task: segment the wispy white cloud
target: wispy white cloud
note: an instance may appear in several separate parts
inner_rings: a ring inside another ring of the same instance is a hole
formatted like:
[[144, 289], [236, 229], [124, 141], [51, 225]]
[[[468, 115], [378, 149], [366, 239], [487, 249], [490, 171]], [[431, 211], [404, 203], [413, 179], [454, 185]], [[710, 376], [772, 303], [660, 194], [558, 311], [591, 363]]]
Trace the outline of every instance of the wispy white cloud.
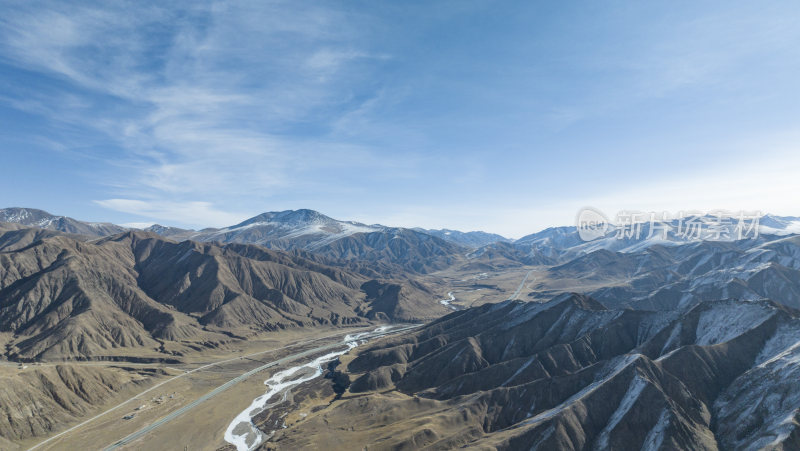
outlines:
[[214, 227], [220, 227], [237, 223], [246, 218], [247, 214], [238, 214], [220, 210], [214, 207], [211, 203], [195, 201], [191, 202], [145, 201], [134, 199], [108, 199], [94, 201], [99, 205], [106, 208], [143, 217], [152, 218], [172, 224], [190, 225], [195, 224], [204, 224]]
[[[0, 64], [15, 66], [24, 76], [0, 78], [3, 105], [40, 117], [56, 132], [30, 140], [92, 160], [85, 188], [102, 207], [160, 221], [194, 226], [221, 225], [267, 209], [323, 206], [330, 214], [392, 224], [490, 229], [517, 235], [539, 226], [571, 221], [574, 210], [593, 199], [604, 205], [626, 204], [625, 176], [609, 179], [605, 197], [583, 192], [581, 199], [570, 198], [574, 186], [592, 185], [597, 175], [594, 163], [626, 166], [644, 191], [656, 181], [643, 176], [667, 152], [704, 158], [703, 147], [712, 141], [717, 154], [743, 136], [721, 121], [715, 125], [725, 131], [712, 139], [694, 140], [706, 124], [675, 124], [686, 109], [701, 115], [704, 102], [743, 102], [763, 93], [790, 99], [794, 80], [770, 90], [764, 73], [775, 67], [794, 74], [798, 66], [796, 14], [750, 13], [766, 6], [742, 3], [725, 10], [709, 7], [651, 16], [652, 6], [621, 5], [593, 10], [602, 17], [566, 8], [564, 16], [518, 5], [519, 17], [479, 2], [350, 8], [323, 2], [288, 1], [192, 2], [155, 6], [123, 1], [90, 5], [12, 1], [0, 17]], [[762, 159], [779, 168], [773, 149], [755, 140], [746, 148], [759, 149]], [[769, 117], [785, 129], [794, 112], [785, 106]], [[700, 186], [700, 178], [684, 172], [673, 176], [693, 186]], [[760, 197], [779, 200], [781, 189], [774, 185]], [[644, 135], [659, 127], [667, 130], [656, 139]], [[495, 19], [476, 27], [489, 8]], [[754, 126], [751, 136], [760, 137], [767, 127]], [[728, 93], [705, 95], [723, 86]], [[713, 188], [721, 197], [734, 191]], [[359, 209], [377, 212], [360, 216]]]
[[[368, 166], [377, 161], [366, 147], [341, 143], [324, 132], [329, 109], [351, 108], [350, 86], [357, 81], [350, 67], [365, 59], [387, 59], [387, 55], [371, 55], [365, 47], [364, 37], [352, 22], [359, 20], [334, 8], [319, 4], [242, 2], [234, 4], [221, 2], [198, 7], [185, 5], [175, 9], [157, 8], [142, 14], [138, 5], [121, 3], [100, 7], [20, 7], [0, 19], [0, 48], [3, 54], [21, 67], [58, 77], [94, 95], [113, 96], [118, 106], [112, 110], [92, 108], [91, 99], [72, 94], [55, 102], [44, 93], [10, 100], [12, 106], [62, 122], [90, 125], [116, 142], [125, 152], [109, 164], [118, 168], [116, 175], [98, 174], [97, 180], [108, 185], [120, 196], [161, 206], [164, 201], [196, 202], [191, 209], [139, 209], [137, 214], [152, 214], [164, 219], [164, 211], [181, 211], [192, 217], [200, 199], [218, 204], [237, 196], [266, 197], [281, 190], [314, 184], [305, 174], [344, 164]], [[290, 128], [311, 123], [323, 124], [315, 136], [295, 137]], [[108, 208], [134, 212], [130, 204], [113, 199], [97, 203]], [[217, 218], [221, 214], [205, 209]]]

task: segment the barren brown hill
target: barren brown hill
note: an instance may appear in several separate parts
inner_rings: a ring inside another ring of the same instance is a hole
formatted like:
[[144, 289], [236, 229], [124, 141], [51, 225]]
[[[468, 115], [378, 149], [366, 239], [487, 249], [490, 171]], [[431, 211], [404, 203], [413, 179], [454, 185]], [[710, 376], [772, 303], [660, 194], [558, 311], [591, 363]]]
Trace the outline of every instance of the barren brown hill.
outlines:
[[369, 262], [380, 274], [391, 274], [404, 271], [412, 271], [418, 273], [427, 273], [446, 268], [462, 260], [462, 256], [466, 253], [466, 249], [458, 245], [415, 230], [402, 228], [387, 228], [380, 231], [353, 234], [313, 249], [314, 252], [339, 261], [351, 262], [355, 264]]
[[470, 248], [419, 229], [401, 228], [362, 224], [357, 222], [336, 220], [313, 210], [302, 209], [276, 212], [266, 212], [227, 228], [192, 231], [154, 225], [147, 230], [169, 237], [205, 242], [253, 244], [284, 251], [304, 251], [313, 252], [316, 258], [325, 258], [330, 265], [343, 266], [371, 277], [377, 274], [393, 277], [405, 272], [420, 274], [442, 269], [462, 260], [464, 255]]
[[[421, 285], [397, 284], [390, 281], [376, 281], [362, 289], [371, 280], [361, 275], [285, 253], [248, 245], [220, 245], [187, 241], [179, 243], [145, 232], [130, 232], [87, 243], [64, 235], [51, 236], [37, 231], [27, 231], [24, 238], [9, 238], [8, 234], [20, 234], [21, 229], [0, 233], [0, 242], [16, 243], [0, 250], [0, 331], [13, 333], [13, 338], [6, 345], [6, 358], [22, 360], [78, 358], [126, 358], [131, 355], [165, 358], [181, 353], [189, 343], [212, 346], [237, 334], [320, 324], [343, 325], [375, 320], [418, 320], [442, 314], [444, 310]], [[375, 283], [393, 287], [390, 296], [380, 295], [371, 288]]]
[[30, 227], [14, 223], [0, 222], [0, 251], [11, 251], [20, 249], [26, 247], [35, 242], [45, 238], [59, 236], [67, 236], [79, 241], [86, 241], [91, 239], [92, 237], [84, 235], [72, 234], [44, 229], [36, 227]]
[[0, 437], [15, 442], [34, 437], [45, 435], [83, 417], [108, 401], [132, 395], [142, 390], [144, 386], [151, 384], [159, 375], [157, 370], [152, 370], [70, 364], [29, 367], [24, 370], [0, 369], [10, 374], [3, 374], [3, 383], [0, 387]]

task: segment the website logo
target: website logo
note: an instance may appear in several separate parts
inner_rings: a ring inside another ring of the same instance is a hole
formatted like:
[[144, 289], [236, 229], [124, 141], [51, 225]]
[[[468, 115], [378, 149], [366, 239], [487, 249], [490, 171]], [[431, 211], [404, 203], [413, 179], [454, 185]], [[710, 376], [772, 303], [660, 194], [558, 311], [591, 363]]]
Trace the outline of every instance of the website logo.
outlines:
[[609, 229], [609, 220], [602, 211], [592, 207], [585, 207], [578, 211], [576, 218], [576, 228], [581, 239], [585, 241], [591, 241], [605, 236]]

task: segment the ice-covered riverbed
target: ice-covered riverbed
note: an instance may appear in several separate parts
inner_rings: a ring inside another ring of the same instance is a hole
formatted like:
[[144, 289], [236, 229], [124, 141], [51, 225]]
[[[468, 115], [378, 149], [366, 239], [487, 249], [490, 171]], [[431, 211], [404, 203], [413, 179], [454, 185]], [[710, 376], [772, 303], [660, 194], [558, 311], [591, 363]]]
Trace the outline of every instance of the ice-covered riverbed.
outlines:
[[455, 310], [459, 310], [456, 306], [451, 304], [451, 302], [455, 301], [455, 298], [453, 292], [449, 292], [448, 295], [449, 299], [443, 299], [439, 301], [442, 305], [444, 305], [449, 308]]
[[309, 362], [278, 372], [265, 381], [267, 392], [263, 395], [253, 400], [250, 406], [239, 414], [229, 425], [224, 436], [225, 441], [235, 446], [238, 451], [248, 451], [257, 447], [264, 439], [264, 435], [253, 423], [252, 418], [262, 412], [286, 400], [286, 395], [289, 389], [298, 385], [316, 378], [323, 374], [323, 365], [344, 354], [364, 340], [380, 336], [390, 331], [391, 326], [382, 326], [372, 331], [348, 335], [344, 339], [342, 344], [345, 348], [318, 357]]

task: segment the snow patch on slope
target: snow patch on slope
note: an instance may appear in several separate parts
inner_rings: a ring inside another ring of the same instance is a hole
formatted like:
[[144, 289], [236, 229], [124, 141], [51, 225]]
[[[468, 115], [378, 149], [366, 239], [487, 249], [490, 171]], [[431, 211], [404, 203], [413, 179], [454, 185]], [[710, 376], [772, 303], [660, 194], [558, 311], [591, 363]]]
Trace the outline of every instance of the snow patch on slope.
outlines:
[[629, 354], [611, 359], [605, 368], [602, 375], [593, 382], [562, 403], [555, 407], [547, 410], [525, 421], [522, 425], [526, 425], [537, 424], [555, 417], [577, 401], [590, 394], [607, 381], [613, 378], [638, 359], [644, 357], [640, 354]]
[[670, 414], [668, 410], [664, 409], [661, 414], [657, 423], [648, 433], [642, 446], [641, 451], [655, 451], [661, 448], [664, 438], [666, 429], [669, 425], [669, 418]]
[[720, 395], [714, 405], [715, 415], [719, 420], [721, 444], [730, 449], [759, 449], [775, 447], [784, 441], [797, 427], [797, 418], [800, 414], [800, 340], [797, 334], [797, 322], [779, 327], [775, 334], [765, 345], [757, 359], [758, 365], [732, 382], [727, 390]]
[[599, 449], [607, 449], [609, 445], [610, 434], [614, 429], [630, 410], [648, 383], [637, 374], [633, 379], [615, 412], [612, 415], [608, 423], [601, 432], [597, 441]]
[[696, 333], [696, 345], [711, 345], [726, 342], [733, 339], [765, 321], [774, 314], [774, 310], [760, 303], [742, 303], [720, 302], [703, 311], [698, 322]]

